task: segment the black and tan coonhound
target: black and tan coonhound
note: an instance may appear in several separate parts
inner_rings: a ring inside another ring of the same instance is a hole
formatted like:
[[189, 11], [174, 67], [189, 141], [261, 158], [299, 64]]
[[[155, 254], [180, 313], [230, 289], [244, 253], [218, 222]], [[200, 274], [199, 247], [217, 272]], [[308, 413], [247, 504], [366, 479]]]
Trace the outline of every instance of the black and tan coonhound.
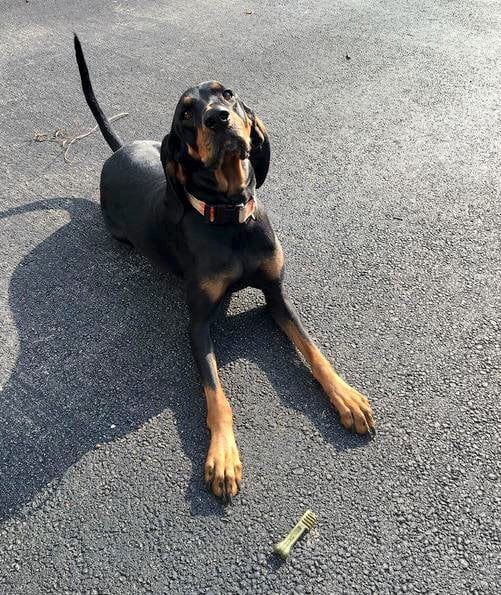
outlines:
[[169, 268], [184, 278], [190, 318], [189, 328], [192, 350], [202, 381], [207, 403], [207, 422], [211, 436], [205, 467], [205, 480], [215, 495], [227, 501], [238, 492], [242, 476], [242, 467], [232, 425], [232, 411], [220, 382], [210, 331], [211, 319], [224, 296], [247, 286], [261, 289], [274, 319], [304, 357], [338, 413], [343, 426], [362, 434], [375, 431], [368, 399], [341, 379], [304, 329], [283, 289], [284, 258], [281, 246], [272, 228], [262, 202], [256, 198], [256, 191], [266, 180], [270, 158], [270, 145], [267, 132], [261, 120], [231, 89], [216, 81], [205, 82], [184, 91], [177, 105], [170, 130], [161, 143], [153, 141], [137, 141], [124, 146], [96, 101], [79, 40], [75, 35], [75, 50], [85, 98], [113, 154], [104, 164], [101, 175], [100, 195], [103, 217], [110, 232], [118, 240], [128, 243], [162, 267]]

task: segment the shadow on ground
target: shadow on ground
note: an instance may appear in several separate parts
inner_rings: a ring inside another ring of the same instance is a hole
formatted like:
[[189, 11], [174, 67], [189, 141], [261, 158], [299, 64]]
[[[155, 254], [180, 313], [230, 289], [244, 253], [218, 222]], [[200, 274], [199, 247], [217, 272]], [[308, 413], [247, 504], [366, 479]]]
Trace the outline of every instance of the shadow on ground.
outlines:
[[[0, 213], [0, 218], [22, 215], [31, 211], [65, 209], [70, 215], [70, 222], [42, 242], [19, 263], [10, 281], [9, 304], [19, 335], [19, 353], [15, 367], [1, 394], [3, 426], [0, 430], [0, 521], [9, 518], [51, 481], [60, 479], [67, 469], [98, 443], [113, 440], [137, 428], [168, 406], [175, 414], [183, 449], [192, 462], [193, 474], [186, 493], [193, 513], [202, 515], [221, 514], [221, 505], [204, 490], [201, 478], [208, 437], [203, 398], [189, 348], [182, 282], [151, 267], [143, 258], [112, 240], [102, 225], [99, 207], [91, 201], [77, 198], [58, 198], [38, 201], [17, 209]], [[324, 415], [329, 406], [293, 349], [273, 324], [263, 307], [242, 314], [217, 320], [215, 333], [218, 358], [222, 365], [238, 358], [249, 358], [263, 369], [286, 405], [307, 414], [337, 450], [363, 445], [363, 441], [346, 433], [337, 424], [334, 415]], [[276, 356], [279, 352], [288, 358], [287, 366], [276, 367]], [[289, 392], [291, 369], [294, 376], [294, 393]], [[116, 421], [115, 428], [110, 428], [110, 421]]]

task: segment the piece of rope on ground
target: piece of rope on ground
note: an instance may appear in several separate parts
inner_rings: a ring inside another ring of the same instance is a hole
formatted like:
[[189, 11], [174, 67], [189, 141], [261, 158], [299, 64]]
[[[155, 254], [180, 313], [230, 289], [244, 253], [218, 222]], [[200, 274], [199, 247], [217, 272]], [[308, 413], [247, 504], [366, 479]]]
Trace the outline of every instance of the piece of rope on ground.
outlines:
[[[57, 142], [64, 150], [63, 158], [66, 163], [71, 163], [68, 157], [68, 152], [71, 146], [76, 142], [86, 137], [95, 132], [100, 128], [97, 124], [92, 129], [85, 133], [75, 136], [70, 136], [66, 130], [62, 129], [57, 129], [52, 133], [34, 132], [33, 140], [37, 142]], [[130, 114], [123, 112], [125, 113], [120, 113], [113, 116], [108, 119], [110, 123], [124, 117]]]

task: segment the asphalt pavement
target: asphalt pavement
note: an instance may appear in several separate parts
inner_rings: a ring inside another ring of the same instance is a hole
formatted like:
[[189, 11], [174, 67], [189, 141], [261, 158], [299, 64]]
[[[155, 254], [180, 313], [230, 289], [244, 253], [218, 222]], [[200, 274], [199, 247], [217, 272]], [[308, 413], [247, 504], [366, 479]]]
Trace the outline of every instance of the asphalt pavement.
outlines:
[[[1, 594], [82, 593], [326, 593], [498, 593], [501, 580], [500, 332], [501, 259], [500, 152], [501, 8], [498, 2], [345, 0], [242, 2], [3, 0], [0, 10], [0, 586]], [[80, 35], [99, 101], [109, 116], [127, 112], [115, 125], [124, 140], [159, 139], [168, 131], [176, 101], [188, 85], [217, 78], [235, 90], [266, 124], [272, 141], [272, 166], [258, 199], [266, 203], [286, 253], [288, 291], [313, 336], [343, 377], [370, 396], [379, 430], [373, 441], [346, 432], [298, 355], [272, 323], [256, 290], [237, 293], [213, 329], [222, 379], [233, 408], [245, 479], [242, 494], [226, 509], [203, 489], [202, 469], [208, 439], [203, 395], [190, 354], [182, 285], [109, 237], [101, 220], [97, 196], [100, 167], [111, 151], [97, 132], [69, 147], [67, 164], [58, 142], [33, 142], [34, 134], [77, 136], [95, 125], [81, 93], [72, 47], [73, 30]], [[319, 515], [319, 526], [298, 544], [288, 562], [282, 564], [270, 551], [308, 507]]]

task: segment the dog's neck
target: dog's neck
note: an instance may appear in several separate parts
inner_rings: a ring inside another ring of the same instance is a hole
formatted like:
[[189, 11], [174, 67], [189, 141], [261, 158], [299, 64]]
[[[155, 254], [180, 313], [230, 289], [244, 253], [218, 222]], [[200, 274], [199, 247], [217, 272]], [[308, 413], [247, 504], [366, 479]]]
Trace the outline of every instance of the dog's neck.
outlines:
[[190, 162], [183, 167], [184, 177], [183, 185], [187, 192], [209, 204], [234, 204], [247, 203], [254, 194], [255, 190], [255, 176], [250, 160], [240, 160], [234, 153], [224, 157], [217, 169], [209, 169], [199, 161], [189, 158]]

